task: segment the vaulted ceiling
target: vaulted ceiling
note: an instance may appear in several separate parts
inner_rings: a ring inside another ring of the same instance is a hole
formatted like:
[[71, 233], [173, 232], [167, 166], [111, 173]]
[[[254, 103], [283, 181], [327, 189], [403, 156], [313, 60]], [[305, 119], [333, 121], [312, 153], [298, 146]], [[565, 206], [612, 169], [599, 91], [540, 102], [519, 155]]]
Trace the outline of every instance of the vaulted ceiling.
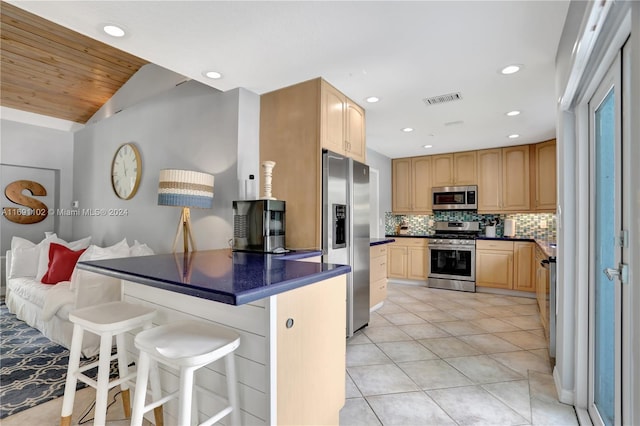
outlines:
[[[556, 136], [557, 97], [555, 91], [555, 58], [570, 0], [542, 1], [538, 0], [306, 1], [230, 1], [220, 0], [182, 1], [2, 0], [2, 105], [84, 122], [92, 113], [76, 111], [73, 105], [93, 111], [144, 62], [139, 57], [165, 69], [223, 91], [241, 87], [258, 95], [316, 77], [322, 77], [366, 109], [367, 147], [392, 158], [453, 152], [539, 142]], [[107, 22], [127, 29], [125, 37], [112, 38], [101, 30]], [[459, 93], [456, 101], [432, 105], [424, 99]], [[510, 63], [522, 65], [520, 73], [503, 75], [498, 71]], [[33, 24], [40, 19], [9, 6], [6, 2], [63, 26], [48, 23]], [[203, 74], [211, 70], [223, 73], [221, 79], [211, 80]], [[369, 96], [381, 98], [378, 103], [366, 103]], [[520, 111], [520, 115], [506, 116], [512, 110]], [[95, 39], [121, 50], [113, 50]], [[401, 131], [410, 126], [413, 132]]]
[[12, 108], [85, 124], [101, 106], [141, 67], [148, 62], [139, 58], [32, 14], [3, 1], [0, 6], [1, 16], [1, 66], [0, 81], [1, 105]]

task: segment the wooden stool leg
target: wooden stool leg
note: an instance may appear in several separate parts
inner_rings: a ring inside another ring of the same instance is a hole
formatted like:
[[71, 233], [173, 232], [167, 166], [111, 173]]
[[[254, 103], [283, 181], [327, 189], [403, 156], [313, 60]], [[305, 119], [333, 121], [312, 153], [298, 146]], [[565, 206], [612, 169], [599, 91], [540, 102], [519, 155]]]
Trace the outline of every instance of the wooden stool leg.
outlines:
[[95, 409], [94, 414], [94, 425], [106, 425], [106, 415], [108, 399], [110, 365], [111, 351], [113, 339], [113, 334], [104, 332], [101, 336], [99, 359]]
[[68, 426], [71, 424], [71, 420], [76, 390], [77, 378], [77, 374], [79, 367], [84, 330], [79, 325], [74, 325], [73, 329], [72, 340], [70, 351], [69, 360], [61, 413], [60, 426]]
[[[129, 374], [127, 354], [126, 346], [125, 335], [121, 333], [116, 336], [117, 355], [119, 376], [120, 378], [127, 377]], [[130, 394], [128, 382], [125, 382], [120, 384], [122, 401], [123, 405], [123, 410], [125, 418], [131, 418], [131, 411]]]

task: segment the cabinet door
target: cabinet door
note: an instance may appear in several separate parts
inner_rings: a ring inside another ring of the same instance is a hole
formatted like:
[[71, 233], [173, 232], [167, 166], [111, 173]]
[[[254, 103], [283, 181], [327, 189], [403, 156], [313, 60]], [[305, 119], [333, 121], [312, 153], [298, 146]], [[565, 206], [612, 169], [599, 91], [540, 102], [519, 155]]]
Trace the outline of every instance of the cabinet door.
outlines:
[[476, 286], [508, 289], [512, 289], [513, 285], [513, 251], [489, 250], [476, 250]]
[[546, 211], [555, 211], [557, 202], [556, 193], [556, 140], [535, 144], [535, 174], [536, 178], [535, 187], [536, 202], [535, 209]]
[[432, 166], [433, 170], [432, 177], [432, 186], [435, 187], [449, 186], [454, 184], [453, 167], [453, 154], [445, 154], [441, 155], [436, 155], [432, 156]]
[[407, 278], [414, 280], [426, 280], [426, 249], [423, 247], [408, 247], [407, 250], [408, 265], [407, 266]]
[[388, 274], [387, 274], [389, 278], [407, 278], [407, 246], [400, 246], [393, 244], [388, 248]]
[[477, 183], [476, 164], [476, 151], [471, 151], [469, 152], [455, 153], [453, 158], [454, 164], [454, 181], [455, 185], [474, 185]]
[[392, 212], [408, 212], [412, 210], [411, 201], [412, 184], [411, 183], [411, 158], [393, 159], [392, 162]]
[[332, 86], [324, 81], [322, 81], [321, 88], [321, 123], [322, 133], [321, 137], [322, 143], [322, 147], [334, 152], [341, 154], [345, 154], [345, 140], [344, 136], [345, 126], [345, 121], [344, 123], [346, 99], [344, 95]]
[[535, 258], [534, 253], [534, 243], [528, 242], [514, 242], [514, 290], [528, 291], [532, 292], [536, 291], [536, 287], [533, 263]]
[[502, 201], [502, 149], [489, 149], [483, 150], [477, 152], [477, 171], [478, 177], [477, 181], [478, 187], [478, 211], [481, 213], [500, 212]]
[[354, 103], [348, 100], [347, 99], [346, 108], [346, 127], [345, 131], [346, 137], [346, 150], [348, 155], [355, 160], [364, 163], [366, 159], [365, 126], [365, 114], [364, 110]]
[[339, 420], [339, 412], [345, 402], [345, 395], [346, 319], [345, 315], [327, 315], [346, 311], [346, 274], [314, 284], [306, 286], [278, 295], [276, 312], [277, 354], [277, 424], [337, 424]]
[[502, 207], [502, 211], [528, 211], [530, 208], [530, 176], [529, 149], [529, 145], [511, 147], [502, 149], [502, 196], [503, 200]]
[[429, 156], [423, 156], [421, 157], [415, 157], [411, 159], [412, 179], [412, 189], [411, 194], [413, 202], [412, 203], [412, 210], [416, 212], [432, 212], [432, 194], [431, 190], [432, 168], [432, 158]]

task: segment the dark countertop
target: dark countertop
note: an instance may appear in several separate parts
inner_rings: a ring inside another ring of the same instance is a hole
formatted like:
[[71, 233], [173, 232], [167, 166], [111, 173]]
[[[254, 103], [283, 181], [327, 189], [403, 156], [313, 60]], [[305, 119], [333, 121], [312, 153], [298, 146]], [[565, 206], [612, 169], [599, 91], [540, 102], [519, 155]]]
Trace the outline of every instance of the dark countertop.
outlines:
[[269, 254], [245, 252], [234, 252], [230, 249], [191, 252], [186, 255], [179, 253], [79, 262], [78, 268], [150, 286], [232, 305], [240, 305], [351, 272], [350, 266], [300, 261], [296, 260], [322, 255], [320, 251], [296, 251], [284, 254]]
[[370, 241], [370, 246], [372, 246], [386, 244], [394, 242], [395, 240], [394, 238], [386, 237], [384, 238], [372, 238]]
[[[556, 242], [550, 242], [528, 237], [487, 237], [482, 235], [475, 238], [478, 240], [485, 240], [508, 241], [535, 242], [549, 258], [550, 261], [555, 262], [556, 260]], [[412, 235], [408, 234], [398, 235], [392, 234], [387, 234], [386, 237], [391, 238], [437, 238], [434, 234]]]

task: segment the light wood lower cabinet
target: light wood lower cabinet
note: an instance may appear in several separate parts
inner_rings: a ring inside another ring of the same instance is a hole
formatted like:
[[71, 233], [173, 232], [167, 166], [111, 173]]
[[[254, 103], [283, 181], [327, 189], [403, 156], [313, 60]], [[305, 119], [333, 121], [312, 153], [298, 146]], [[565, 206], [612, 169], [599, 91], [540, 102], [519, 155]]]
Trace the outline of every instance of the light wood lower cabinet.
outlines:
[[429, 239], [423, 238], [405, 238], [403, 237], [390, 244], [388, 248], [388, 278], [394, 278], [425, 281], [428, 273], [427, 244]]
[[372, 246], [370, 250], [370, 308], [374, 307], [385, 300], [387, 296], [387, 244]]
[[345, 402], [345, 371], [346, 345], [344, 337], [346, 328], [346, 319], [344, 315], [327, 315], [328, 312], [346, 312], [345, 277], [340, 276], [315, 284], [303, 287], [277, 295], [277, 424], [283, 425], [322, 424], [339, 424], [339, 412]]
[[476, 245], [476, 286], [483, 287], [534, 292], [535, 288], [532, 269], [533, 264], [534, 242], [521, 242], [490, 240], [477, 240]]
[[541, 322], [545, 332], [545, 336], [549, 336], [549, 270], [544, 266], [543, 261], [548, 260], [548, 258], [540, 248], [536, 244], [535, 251], [535, 281], [536, 297], [540, 311]]

